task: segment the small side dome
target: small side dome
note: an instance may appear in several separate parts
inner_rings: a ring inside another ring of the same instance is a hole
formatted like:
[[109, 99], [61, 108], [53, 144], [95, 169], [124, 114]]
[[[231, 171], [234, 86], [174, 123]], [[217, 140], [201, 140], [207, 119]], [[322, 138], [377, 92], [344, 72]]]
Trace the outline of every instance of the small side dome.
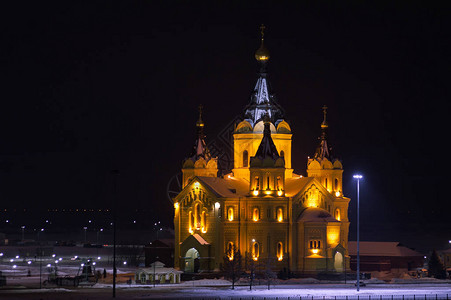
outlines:
[[343, 166], [341, 162], [337, 159], [337, 160], [334, 161], [333, 166], [334, 169], [343, 169]]
[[194, 163], [192, 159], [189, 158], [185, 160], [183, 164], [183, 168], [182, 166], [183, 169], [194, 168]]
[[243, 133], [252, 132], [253, 130], [252, 126], [248, 121], [244, 120], [245, 121], [241, 121], [237, 126], [235, 130], [235, 133]]
[[217, 159], [213, 158], [214, 159], [210, 159], [207, 164], [206, 167], [209, 168], [217, 169], [218, 165], [217, 167]]
[[291, 133], [291, 129], [289, 125], [286, 121], [282, 120], [282, 121], [278, 123], [277, 128], [277, 132], [280, 133]]
[[321, 161], [321, 165], [322, 169], [332, 169], [332, 163], [326, 158], [325, 158]]
[[204, 168], [206, 167], [206, 163], [205, 159], [201, 157], [202, 158], [200, 158], [195, 162], [194, 167], [197, 168]]
[[[264, 123], [263, 121], [259, 121], [254, 127], [253, 133], [263, 133], [264, 129]], [[271, 123], [270, 124], [270, 128], [271, 134], [273, 134], [277, 133], [275, 126]]]
[[307, 169], [312, 170], [317, 170], [321, 169], [321, 165], [320, 164], [317, 160], [313, 159], [308, 163]]

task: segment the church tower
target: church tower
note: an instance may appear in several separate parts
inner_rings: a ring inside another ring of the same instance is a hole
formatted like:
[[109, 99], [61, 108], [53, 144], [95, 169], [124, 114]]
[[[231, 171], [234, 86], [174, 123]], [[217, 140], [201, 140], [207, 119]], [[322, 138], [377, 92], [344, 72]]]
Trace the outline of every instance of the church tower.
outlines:
[[189, 157], [184, 161], [182, 169], [183, 176], [182, 183], [182, 188], [184, 188], [194, 176], [217, 177], [218, 171], [217, 158], [212, 158], [209, 150], [206, 145], [204, 131], [204, 127], [205, 125], [202, 119], [202, 104], [199, 107], [199, 118], [196, 123], [197, 131], [197, 138], [194, 145], [193, 150]]
[[276, 100], [267, 77], [267, 67], [270, 55], [264, 44], [264, 26], [261, 25], [261, 47], [254, 53], [259, 66], [256, 83], [242, 120], [235, 128], [233, 135], [234, 151], [234, 166], [231, 173], [218, 177], [217, 159], [212, 157], [205, 141], [201, 107], [197, 124], [197, 136], [192, 153], [184, 162], [182, 168], [183, 175], [182, 190], [174, 199], [174, 226], [175, 236], [174, 267], [189, 273], [217, 271], [241, 256], [233, 254], [232, 249], [239, 251], [244, 263], [248, 258], [277, 272], [285, 270], [299, 275], [342, 272], [349, 270], [348, 239], [349, 226], [348, 213], [349, 198], [345, 197], [342, 190], [342, 178], [343, 168], [341, 162], [333, 157], [327, 138], [327, 107], [323, 107], [320, 142], [313, 157], [308, 159], [306, 177], [294, 173], [291, 168], [292, 134], [290, 126], [285, 119], [283, 110]]
[[250, 175], [249, 166], [249, 161], [250, 157], [255, 155], [262, 139], [264, 128], [263, 115], [269, 116], [269, 125], [273, 142], [279, 151], [280, 156], [284, 158], [285, 164], [285, 177], [289, 178], [292, 177], [293, 169], [291, 169], [291, 141], [292, 137], [290, 125], [284, 119], [284, 113], [282, 107], [278, 104], [275, 96], [271, 89], [271, 86], [268, 80], [267, 68], [270, 56], [269, 52], [265, 46], [264, 41], [264, 32], [265, 26], [261, 25], [261, 43], [260, 47], [255, 53], [255, 58], [258, 62], [259, 68], [257, 75], [257, 81], [250, 97], [250, 103], [246, 106], [244, 114], [244, 120], [237, 125], [233, 134], [234, 144], [234, 164], [233, 175], [238, 178], [248, 179]]
[[280, 156], [272, 139], [270, 127], [271, 124], [268, 115], [264, 115], [264, 130], [262, 139], [255, 155], [250, 158], [250, 176], [249, 180], [250, 184], [250, 192], [252, 196], [266, 196], [270, 195], [275, 196], [283, 196], [285, 177], [285, 165], [284, 158]]
[[332, 157], [332, 148], [328, 146], [327, 135], [328, 124], [326, 119], [327, 113], [327, 106], [323, 105], [323, 121], [321, 124], [321, 132], [320, 143], [315, 152], [313, 158], [308, 158], [307, 169], [307, 173], [308, 177], [316, 177], [330, 193], [334, 193], [338, 198], [342, 193], [342, 179], [343, 167], [341, 161]]

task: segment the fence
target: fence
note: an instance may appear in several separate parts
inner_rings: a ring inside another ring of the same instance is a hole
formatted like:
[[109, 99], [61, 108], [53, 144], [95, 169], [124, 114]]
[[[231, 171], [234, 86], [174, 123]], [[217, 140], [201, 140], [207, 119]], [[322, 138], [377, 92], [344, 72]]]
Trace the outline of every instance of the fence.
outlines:
[[237, 300], [451, 300], [451, 294], [418, 294], [416, 295], [367, 295], [359, 296], [361, 295], [353, 296], [302, 296], [280, 297], [262, 297], [258, 296], [250, 297], [198, 297], [184, 298], [182, 299], [211, 300], [220, 300], [224, 299]]

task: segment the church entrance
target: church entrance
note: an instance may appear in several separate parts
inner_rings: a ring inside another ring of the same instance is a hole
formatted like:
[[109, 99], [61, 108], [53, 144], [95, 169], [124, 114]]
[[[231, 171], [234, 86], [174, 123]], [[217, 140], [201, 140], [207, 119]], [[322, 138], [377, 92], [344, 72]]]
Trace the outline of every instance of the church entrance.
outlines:
[[344, 268], [343, 261], [343, 257], [342, 253], [338, 252], [336, 252], [334, 258], [334, 267], [337, 272], [343, 272]]
[[185, 272], [190, 273], [197, 273], [199, 270], [200, 263], [199, 262], [199, 253], [195, 248], [191, 248], [186, 252], [185, 257]]

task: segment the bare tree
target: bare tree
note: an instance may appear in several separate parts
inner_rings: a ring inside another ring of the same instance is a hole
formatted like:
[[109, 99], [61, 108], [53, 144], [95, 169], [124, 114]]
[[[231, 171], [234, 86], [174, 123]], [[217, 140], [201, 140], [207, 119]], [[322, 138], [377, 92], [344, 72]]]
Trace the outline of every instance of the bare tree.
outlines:
[[231, 280], [232, 282], [232, 289], [234, 289], [235, 283], [235, 282], [239, 280], [241, 275], [242, 269], [242, 258], [239, 249], [237, 249], [234, 244], [230, 249], [227, 249], [223, 259], [224, 261], [223, 266], [223, 270], [226, 278]]
[[265, 267], [263, 273], [265, 279], [267, 280], [268, 290], [270, 290], [270, 288], [271, 280], [276, 278], [277, 276], [277, 274], [272, 270], [272, 266], [271, 262], [273, 259], [268, 257], [266, 261]]
[[255, 276], [258, 266], [257, 260], [256, 262], [248, 251], [247, 253], [246, 251], [245, 260], [245, 268], [248, 272], [249, 270], [250, 282], [250, 286], [249, 284], [250, 290], [252, 290], [252, 288]]

